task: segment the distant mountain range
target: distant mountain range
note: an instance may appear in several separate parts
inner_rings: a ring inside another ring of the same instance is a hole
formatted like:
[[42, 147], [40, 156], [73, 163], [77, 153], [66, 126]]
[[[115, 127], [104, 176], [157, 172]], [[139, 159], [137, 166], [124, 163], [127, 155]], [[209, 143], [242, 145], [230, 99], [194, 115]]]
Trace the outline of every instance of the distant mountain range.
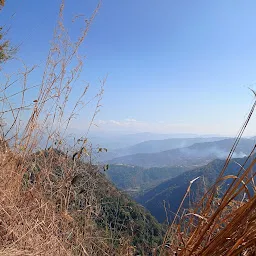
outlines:
[[[186, 199], [183, 207], [188, 208], [190, 203], [201, 197], [208, 187], [213, 184], [218, 176], [224, 165], [225, 160], [220, 160], [218, 159], [213, 161], [205, 166], [189, 171], [183, 173], [169, 180], [164, 182], [140, 196], [135, 199], [144, 206], [150, 211], [152, 215], [156, 217], [160, 222], [164, 222], [166, 219], [166, 211], [168, 216], [171, 219], [177, 211], [183, 197], [184, 196], [189, 185], [189, 182], [197, 177], [201, 177], [192, 185], [189, 198]], [[246, 158], [240, 158], [236, 159], [232, 159], [224, 175], [231, 174], [236, 175], [241, 166], [236, 163], [243, 164]], [[166, 209], [164, 209], [164, 201]]]
[[[135, 154], [119, 157], [113, 159], [108, 161], [111, 164], [122, 164], [140, 166], [148, 168], [153, 167], [165, 167], [170, 166], [193, 167], [202, 166], [217, 158], [222, 159], [226, 158], [234, 142], [234, 138], [232, 138], [215, 141], [199, 143], [196, 143], [188, 147], [178, 148], [160, 152], [154, 153], [143, 153]], [[242, 157], [247, 156], [255, 143], [255, 139], [241, 139], [241, 140], [233, 157]]]
[[95, 135], [91, 134], [89, 138], [89, 140], [94, 146], [98, 145], [109, 149], [109, 151], [115, 150], [117, 149], [129, 147], [142, 142], [152, 140], [163, 140], [171, 138], [191, 138], [198, 137], [198, 135], [192, 134], [159, 134], [155, 133], [143, 132], [144, 133], [126, 134], [110, 133], [99, 135]]
[[196, 143], [210, 142], [217, 141], [225, 139], [226, 138], [220, 137], [211, 137], [207, 138], [203, 137], [195, 137], [193, 138], [172, 138], [157, 140], [153, 140], [153, 139], [141, 142], [137, 144], [127, 147], [109, 150], [108, 151], [108, 152], [100, 155], [100, 161], [104, 162], [110, 160], [114, 158], [130, 155], [144, 153], [155, 153], [173, 149], [187, 147], [192, 145]]

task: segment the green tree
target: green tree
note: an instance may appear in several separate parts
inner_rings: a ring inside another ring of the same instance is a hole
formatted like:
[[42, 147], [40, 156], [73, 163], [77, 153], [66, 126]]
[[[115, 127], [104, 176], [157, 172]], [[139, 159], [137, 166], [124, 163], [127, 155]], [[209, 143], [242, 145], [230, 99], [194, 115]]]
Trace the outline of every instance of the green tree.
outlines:
[[[11, 58], [14, 52], [14, 50], [11, 46], [9, 40], [8, 40], [5, 38], [6, 34], [6, 32], [3, 27], [0, 26], [0, 64], [1, 64]], [[4, 0], [0, 0], [0, 12], [1, 10], [1, 9], [4, 5]]]
[[4, 28], [0, 27], [0, 63], [2, 63], [9, 59], [10, 59], [11, 55], [11, 50], [9, 41], [4, 39], [4, 35], [5, 35], [3, 31], [3, 29]]

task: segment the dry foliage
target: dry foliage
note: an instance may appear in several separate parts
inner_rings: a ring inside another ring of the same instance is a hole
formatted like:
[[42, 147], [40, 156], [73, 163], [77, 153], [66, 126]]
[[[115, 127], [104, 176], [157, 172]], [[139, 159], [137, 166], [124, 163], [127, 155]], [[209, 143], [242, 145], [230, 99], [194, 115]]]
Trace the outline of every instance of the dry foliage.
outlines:
[[[41, 81], [38, 85], [29, 86], [29, 76], [37, 67], [29, 68], [25, 66], [16, 76], [3, 74], [6, 78], [1, 82], [0, 95], [1, 108], [0, 113], [1, 126], [0, 165], [0, 255], [94, 255], [114, 255], [119, 253], [110, 246], [106, 234], [97, 228], [94, 221], [94, 217], [100, 210], [95, 194], [95, 186], [94, 179], [89, 175], [96, 175], [96, 171], [90, 169], [92, 165], [79, 166], [77, 157], [72, 162], [70, 156], [79, 150], [80, 154], [90, 155], [86, 139], [76, 141], [72, 148], [65, 143], [65, 134], [70, 123], [80, 110], [92, 101], [96, 101], [95, 112], [92, 117], [90, 128], [99, 109], [105, 81], [103, 81], [99, 92], [93, 99], [85, 100], [89, 86], [84, 84], [81, 93], [73, 107], [70, 113], [66, 110], [73, 86], [79, 83], [79, 78], [83, 65], [83, 59], [78, 53], [79, 48], [82, 44], [99, 9], [100, 3], [89, 19], [84, 21], [85, 25], [79, 37], [72, 41], [64, 25], [64, 1], [62, 1], [59, 12], [59, 18], [57, 23]], [[82, 184], [86, 188], [86, 201], [82, 210], [72, 202], [79, 197], [73, 183], [75, 178], [80, 174], [87, 175], [86, 184]], [[38, 90], [36, 98], [32, 99], [25, 96], [32, 90]], [[64, 154], [60, 152], [68, 152]]]

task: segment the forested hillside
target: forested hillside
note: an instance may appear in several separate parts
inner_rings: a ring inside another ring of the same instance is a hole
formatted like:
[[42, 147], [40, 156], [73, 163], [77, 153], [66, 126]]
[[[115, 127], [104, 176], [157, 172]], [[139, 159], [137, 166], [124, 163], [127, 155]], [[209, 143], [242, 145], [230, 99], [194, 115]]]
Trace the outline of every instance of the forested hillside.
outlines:
[[107, 178], [120, 189], [133, 196], [137, 195], [157, 185], [166, 180], [174, 177], [189, 169], [181, 167], [169, 167], [157, 168], [159, 167], [145, 168], [136, 166], [122, 165], [109, 165], [108, 169], [105, 173]]
[[[192, 185], [189, 195], [186, 199], [183, 205], [184, 208], [191, 208], [194, 203], [202, 197], [202, 196], [216, 180], [225, 163], [225, 160], [218, 160], [213, 161], [205, 166], [192, 170], [186, 172], [167, 181], [162, 183], [154, 188], [150, 190], [143, 195], [136, 198], [136, 200], [147, 208], [151, 213], [154, 216], [159, 220], [157, 221], [164, 222], [167, 218], [170, 220], [172, 219], [177, 211], [184, 196], [189, 186], [189, 182], [193, 180], [198, 177], [200, 178]], [[236, 175], [240, 169], [240, 165], [242, 165], [246, 158], [236, 158], [231, 161], [224, 175]], [[221, 190], [219, 190], [219, 194], [215, 196], [221, 197]], [[226, 185], [233, 180], [230, 180], [225, 183]], [[245, 167], [245, 168], [249, 165], [249, 161]], [[222, 186], [224, 187], [224, 183]]]

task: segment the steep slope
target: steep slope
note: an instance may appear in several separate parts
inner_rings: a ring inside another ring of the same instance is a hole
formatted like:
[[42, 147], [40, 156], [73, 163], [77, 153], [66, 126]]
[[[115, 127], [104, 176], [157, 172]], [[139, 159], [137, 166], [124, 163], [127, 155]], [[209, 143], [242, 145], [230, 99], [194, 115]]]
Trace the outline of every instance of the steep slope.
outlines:
[[32, 155], [29, 162], [30, 166], [24, 176], [24, 188], [29, 189], [33, 188], [36, 191], [42, 191], [51, 203], [55, 204], [57, 208], [61, 212], [68, 212], [68, 219], [73, 220], [74, 225], [78, 226], [82, 231], [87, 227], [89, 221], [93, 223], [96, 234], [97, 233], [111, 236], [107, 238], [115, 248], [118, 244], [121, 238], [131, 242], [136, 249], [138, 253], [148, 254], [152, 248], [158, 245], [161, 241], [163, 233], [163, 228], [149, 212], [128, 197], [113, 186], [99, 170], [97, 166], [93, 166], [75, 158], [73, 159], [59, 151], [50, 149], [46, 151], [42, 151]]
[[[194, 144], [188, 147], [170, 150], [157, 153], [145, 154], [137, 154], [125, 156], [113, 159], [108, 162], [114, 164], [124, 164], [141, 166], [146, 167], [150, 167], [179, 166], [194, 167], [198, 166], [202, 166], [217, 158], [223, 159], [226, 158], [232, 145], [233, 145], [234, 139], [226, 139], [218, 141], [199, 143]], [[241, 157], [247, 155], [250, 151], [254, 144], [254, 140], [248, 139], [241, 139], [240, 143], [233, 157]]]
[[[140, 203], [146, 207], [151, 213], [154, 216], [161, 222], [166, 221], [166, 210], [168, 213], [168, 217], [172, 218], [177, 211], [182, 199], [186, 192], [190, 181], [198, 177], [201, 177], [192, 185], [190, 195], [185, 201], [183, 206], [186, 208], [188, 207], [190, 203], [201, 197], [208, 187], [213, 184], [220, 172], [223, 166], [224, 166], [225, 160], [217, 160], [219, 159], [213, 161], [205, 166], [184, 173], [157, 186], [136, 199]], [[237, 159], [232, 159], [227, 169], [225, 174], [237, 174], [240, 167], [237, 163], [243, 164], [246, 158], [239, 158]], [[166, 209], [165, 211], [164, 207], [164, 201], [165, 203]]]

